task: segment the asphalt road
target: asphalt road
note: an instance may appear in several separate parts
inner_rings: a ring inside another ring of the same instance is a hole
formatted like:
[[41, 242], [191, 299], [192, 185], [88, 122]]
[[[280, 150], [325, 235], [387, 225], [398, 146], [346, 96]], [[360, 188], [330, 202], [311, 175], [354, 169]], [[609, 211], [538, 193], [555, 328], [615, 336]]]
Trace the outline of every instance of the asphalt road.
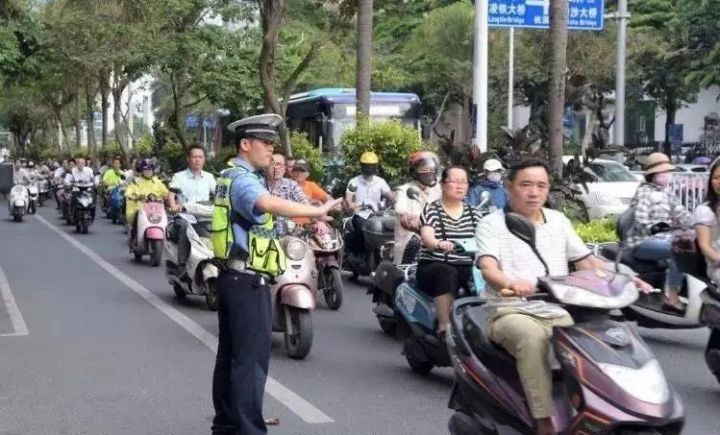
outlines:
[[[5, 204], [0, 202], [0, 288], [9, 287], [0, 303], [0, 435], [85, 434], [208, 434], [212, 415], [211, 382], [217, 326], [216, 315], [208, 311], [200, 297], [177, 302], [160, 269], [132, 262], [121, 228], [101, 219], [92, 226], [89, 235], [76, 235], [60, 221], [52, 207], [40, 209], [40, 217], [30, 216], [22, 223], [12, 223], [4, 216]], [[381, 334], [364, 288], [346, 281], [346, 300], [339, 313], [327, 310], [322, 303], [314, 314], [315, 339], [311, 353], [303, 362], [286, 358], [279, 333], [274, 338], [270, 375], [276, 381], [265, 401], [265, 417], [279, 417], [282, 425], [270, 429], [271, 435], [362, 434], [434, 435], [447, 433], [447, 402], [453, 374], [449, 369], [435, 370], [427, 379], [412, 374], [400, 352], [400, 343]], [[702, 354], [708, 331], [643, 331], [675, 389], [681, 394], [687, 412], [687, 434], [720, 434], [720, 386], [705, 367]]]

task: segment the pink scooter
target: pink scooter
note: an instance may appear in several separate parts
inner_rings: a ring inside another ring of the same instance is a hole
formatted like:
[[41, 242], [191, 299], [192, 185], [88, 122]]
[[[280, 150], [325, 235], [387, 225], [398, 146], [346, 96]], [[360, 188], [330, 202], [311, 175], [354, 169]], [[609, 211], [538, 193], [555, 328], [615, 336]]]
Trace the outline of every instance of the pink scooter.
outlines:
[[165, 229], [168, 222], [163, 200], [153, 195], [148, 195], [143, 201], [139, 209], [135, 224], [136, 226], [135, 231], [131, 233], [129, 243], [131, 252], [137, 262], [141, 262], [144, 255], [150, 255], [151, 259], [151, 265], [156, 268], [161, 264], [163, 252], [163, 244], [165, 237]]

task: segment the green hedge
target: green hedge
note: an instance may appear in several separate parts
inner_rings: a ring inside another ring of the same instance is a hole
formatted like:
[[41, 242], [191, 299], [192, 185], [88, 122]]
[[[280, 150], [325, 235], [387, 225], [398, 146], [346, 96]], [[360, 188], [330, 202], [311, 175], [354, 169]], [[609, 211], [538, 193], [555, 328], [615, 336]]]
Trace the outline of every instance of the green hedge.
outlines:
[[611, 218], [609, 219], [594, 219], [587, 223], [581, 223], [575, 224], [575, 229], [578, 234], [585, 243], [596, 243], [617, 242], [616, 228], [617, 220], [616, 218]]

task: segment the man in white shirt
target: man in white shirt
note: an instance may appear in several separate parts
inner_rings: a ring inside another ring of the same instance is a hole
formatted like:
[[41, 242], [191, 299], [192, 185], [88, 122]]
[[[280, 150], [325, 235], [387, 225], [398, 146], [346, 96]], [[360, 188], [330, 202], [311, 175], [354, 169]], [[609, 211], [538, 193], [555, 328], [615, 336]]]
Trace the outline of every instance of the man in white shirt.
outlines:
[[[439, 161], [436, 155], [428, 150], [411, 154], [409, 161], [409, 171], [413, 180], [397, 188], [395, 193], [396, 199], [395, 208], [396, 216], [394, 254], [393, 259], [395, 264], [409, 264], [415, 262], [415, 258], [421, 247], [419, 232], [421, 225], [420, 216], [425, 205], [441, 198], [441, 189], [437, 181], [438, 175]], [[419, 194], [414, 200], [407, 195], [410, 189], [418, 190]]]
[[[541, 435], [555, 434], [551, 418], [554, 414], [552, 399], [551, 371], [548, 361], [549, 348], [553, 326], [569, 326], [574, 322], [569, 314], [559, 307], [541, 303], [528, 304], [517, 298], [504, 298], [507, 303], [497, 307], [487, 326], [488, 336], [515, 357], [518, 372], [532, 416], [536, 419], [537, 433]], [[550, 276], [560, 276], [569, 274], [568, 264], [572, 262], [577, 270], [595, 268], [607, 268], [606, 263], [593, 255], [574, 230], [569, 220], [560, 212], [544, 208], [550, 190], [550, 170], [546, 161], [536, 158], [525, 158], [509, 170], [507, 181], [510, 210], [527, 218], [536, 226], [536, 247], [547, 264]], [[500, 290], [509, 289], [518, 297], [529, 296], [535, 292], [538, 278], [546, 275], [545, 268], [529, 245], [512, 234], [505, 224], [503, 211], [499, 210], [482, 219], [477, 231], [479, 265], [487, 283], [491, 301], [501, 300]], [[648, 288], [647, 284], [635, 279], [636, 284], [642, 288]]]
[[65, 175], [65, 183], [90, 184], [94, 183], [95, 175], [92, 169], [86, 166], [86, 159], [82, 157], [78, 157], [74, 159], [70, 159], [70, 164], [74, 163], [75, 167], [69, 173]]
[[[169, 196], [170, 209], [180, 209], [182, 204], [192, 204], [210, 201], [216, 187], [216, 181], [214, 176], [208, 172], [203, 171], [205, 160], [205, 150], [200, 146], [196, 145], [189, 148], [186, 155], [188, 165], [187, 169], [174, 174], [169, 185], [171, 189], [178, 189], [180, 193]], [[187, 234], [188, 221], [184, 219], [174, 219], [178, 248], [178, 261], [183, 277], [186, 263], [190, 255], [191, 246]]]
[[370, 151], [362, 154], [360, 161], [362, 174], [351, 179], [346, 190], [345, 199], [348, 208], [355, 213], [352, 219], [352, 222], [355, 229], [354, 233], [348, 242], [348, 249], [354, 253], [360, 253], [364, 248], [364, 237], [362, 231], [363, 224], [370, 216], [374, 210], [378, 209], [382, 199], [386, 198], [394, 202], [395, 196], [386, 181], [382, 178], [376, 175], [378, 171], [379, 159], [375, 153]]

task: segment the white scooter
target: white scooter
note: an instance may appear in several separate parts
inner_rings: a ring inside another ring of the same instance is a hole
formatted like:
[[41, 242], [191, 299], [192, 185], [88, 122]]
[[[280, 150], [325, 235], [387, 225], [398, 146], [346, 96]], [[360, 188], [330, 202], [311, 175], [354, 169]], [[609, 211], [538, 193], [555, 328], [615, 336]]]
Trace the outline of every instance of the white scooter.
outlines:
[[36, 214], [39, 203], [39, 198], [40, 198], [38, 185], [34, 181], [28, 185], [27, 188], [29, 196], [28, 214]]
[[8, 202], [8, 212], [15, 222], [21, 222], [28, 209], [30, 199], [28, 190], [26, 186], [20, 184], [13, 186], [9, 193]]
[[[664, 293], [660, 289], [664, 288], [667, 265], [662, 261], [647, 261], [638, 259], [620, 245], [609, 244], [600, 248], [598, 253], [605, 258], [625, 265], [637, 273], [639, 277], [657, 289], [647, 294], [642, 293], [637, 301], [622, 311], [626, 318], [637, 321], [638, 325], [646, 328], [687, 329], [701, 328], [706, 325], [701, 319], [701, 312], [703, 305], [701, 295], [709, 285], [703, 280], [701, 275], [688, 272], [685, 268], [680, 268], [684, 273], [684, 282], [681, 294], [686, 300], [686, 306], [682, 313], [671, 310], [664, 306]], [[619, 217], [617, 232], [621, 240], [634, 219], [634, 213], [626, 212]]]
[[219, 274], [219, 269], [213, 262], [214, 254], [210, 237], [210, 227], [212, 216], [213, 206], [204, 204], [185, 204], [185, 213], [179, 213], [175, 219], [182, 219], [188, 222], [186, 235], [190, 243], [190, 255], [185, 266], [186, 270], [185, 278], [181, 276], [179, 269], [178, 252], [178, 246], [172, 235], [175, 228], [175, 222], [171, 221], [167, 227], [164, 245], [165, 259], [165, 273], [169, 283], [173, 288], [177, 298], [181, 299], [188, 295], [204, 296], [209, 310], [216, 311], [217, 307], [215, 280]]
[[129, 243], [131, 252], [133, 253], [136, 262], [141, 262], [144, 255], [151, 255], [151, 264], [154, 268], [160, 266], [163, 253], [163, 242], [165, 238], [165, 230], [167, 226], [167, 216], [162, 198], [159, 198], [154, 195], [149, 195], [144, 198], [137, 215], [135, 232], [131, 234]]

